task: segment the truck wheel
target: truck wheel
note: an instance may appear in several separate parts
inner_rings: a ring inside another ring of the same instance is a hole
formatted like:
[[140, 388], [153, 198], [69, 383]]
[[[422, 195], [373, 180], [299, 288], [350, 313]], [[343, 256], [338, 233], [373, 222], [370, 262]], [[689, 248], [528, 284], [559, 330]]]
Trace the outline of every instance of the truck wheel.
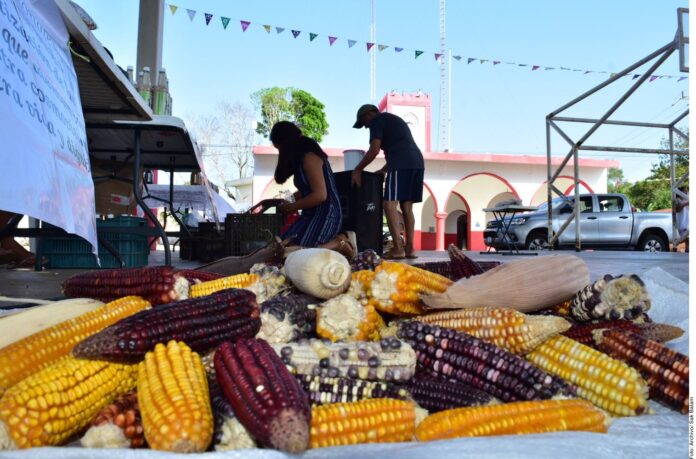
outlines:
[[525, 246], [527, 250], [534, 251], [545, 250], [549, 250], [548, 238], [546, 232], [534, 232], [528, 236]]
[[649, 234], [642, 237], [637, 248], [637, 250], [649, 252], [662, 252], [668, 250], [668, 245], [666, 241], [659, 235], [655, 234]]

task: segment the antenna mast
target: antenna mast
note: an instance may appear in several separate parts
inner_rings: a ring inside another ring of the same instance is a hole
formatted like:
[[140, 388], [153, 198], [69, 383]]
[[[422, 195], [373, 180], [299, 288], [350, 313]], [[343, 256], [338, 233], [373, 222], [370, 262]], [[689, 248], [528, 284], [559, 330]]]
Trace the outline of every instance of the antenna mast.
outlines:
[[[376, 85], [376, 61], [377, 53], [373, 47], [370, 57], [370, 100], [373, 104], [377, 104]], [[370, 39], [372, 43], [376, 43], [376, 0], [371, 0], [371, 16], [370, 35]]]
[[440, 46], [441, 56], [439, 60], [440, 68], [440, 110], [438, 123], [439, 125], [439, 150], [445, 152], [450, 152], [450, 134], [451, 112], [450, 88], [451, 84], [451, 75], [450, 71], [451, 61], [451, 53], [446, 50], [446, 0], [440, 0]]

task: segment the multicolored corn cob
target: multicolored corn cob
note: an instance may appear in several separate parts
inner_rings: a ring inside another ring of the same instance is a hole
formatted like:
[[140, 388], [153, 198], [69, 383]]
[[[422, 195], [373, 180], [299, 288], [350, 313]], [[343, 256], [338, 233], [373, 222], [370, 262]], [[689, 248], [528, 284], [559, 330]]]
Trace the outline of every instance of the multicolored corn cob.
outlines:
[[61, 445], [71, 437], [86, 427], [99, 411], [113, 400], [135, 388], [137, 366], [117, 364], [101, 361], [81, 360], [68, 356], [24, 379], [7, 390], [0, 400], [0, 445], [12, 448], [23, 448]]
[[683, 414], [687, 414], [689, 410], [689, 357], [631, 331], [615, 329], [597, 333], [597, 344], [598, 348], [612, 357], [622, 361], [637, 369], [646, 380], [649, 387], [650, 398], [657, 400], [672, 408], [678, 410]]
[[370, 283], [367, 292], [369, 304], [373, 305], [379, 311], [391, 314], [406, 315], [415, 315], [423, 312], [420, 294], [443, 293], [453, 282], [442, 276], [402, 263], [385, 261], [376, 268], [374, 277]]
[[230, 403], [225, 396], [214, 377], [209, 376], [208, 381], [211, 404], [214, 420], [214, 429], [212, 446], [215, 451], [225, 451], [252, 448], [256, 448], [256, 443], [245, 428], [238, 420]]
[[35, 372], [52, 364], [58, 359], [67, 355], [77, 343], [110, 325], [124, 318], [150, 307], [150, 303], [139, 297], [126, 297], [107, 304], [97, 309], [43, 330], [20, 340], [10, 345], [0, 349], [0, 396], [12, 386]]
[[470, 258], [460, 249], [455, 244], [450, 244], [447, 250], [451, 263], [451, 268], [453, 276], [457, 280], [463, 278], [468, 278], [475, 275], [481, 274], [486, 271], [475, 261]]
[[616, 416], [628, 416], [643, 414], [647, 409], [648, 386], [638, 372], [624, 363], [605, 354], [559, 334], [540, 346], [525, 357], [537, 367], [577, 385], [577, 395]]
[[254, 294], [245, 289], [228, 289], [203, 297], [190, 299], [161, 306], [140, 312], [120, 321], [96, 334], [92, 335], [77, 345], [72, 352], [77, 357], [108, 360], [119, 362], [138, 362], [159, 343], [165, 343], [171, 340], [182, 341], [198, 352], [208, 350], [227, 340], [255, 336], [260, 327], [259, 310]]
[[342, 294], [324, 302], [318, 310], [316, 331], [319, 336], [335, 341], [374, 341], [380, 339], [380, 329], [385, 325], [383, 319], [371, 304], [363, 305], [350, 294]]
[[385, 398], [378, 398], [353, 402], [331, 404], [313, 407], [311, 418], [310, 448], [314, 448], [369, 443], [383, 443], [411, 441], [415, 433], [416, 423], [416, 412], [414, 402]]
[[245, 273], [225, 277], [197, 284], [191, 285], [190, 290], [190, 297], [195, 298], [209, 295], [219, 291], [232, 288], [239, 289], [247, 288], [259, 280], [259, 275]]
[[376, 342], [363, 342], [329, 343], [318, 340], [301, 341], [297, 343], [274, 344], [273, 348], [293, 374], [333, 377], [342, 377], [388, 381], [407, 381], [414, 375], [416, 367], [416, 355], [412, 347], [393, 337]]
[[681, 328], [666, 324], [652, 323], [643, 323], [639, 324], [628, 320], [605, 320], [589, 323], [583, 323], [575, 324], [568, 330], [561, 334], [588, 346], [595, 348], [595, 330], [627, 330], [658, 342], [666, 342], [679, 337], [684, 333]]
[[296, 380], [288, 371], [268, 343], [258, 339], [238, 339], [235, 343], [225, 342], [217, 350], [215, 356], [216, 378], [225, 395], [230, 402], [240, 422], [261, 445], [293, 453], [299, 453], [307, 448], [309, 432], [310, 406], [307, 397]]
[[190, 286], [201, 283], [211, 281], [225, 277], [220, 274], [211, 272], [192, 269], [178, 269], [175, 273], [186, 278], [189, 282]]
[[483, 391], [504, 402], [540, 399], [546, 399], [559, 395], [573, 395], [573, 389], [562, 380], [535, 367], [520, 357], [491, 344], [461, 332], [413, 321], [400, 324], [398, 335], [412, 346], [416, 352], [419, 369], [442, 378], [452, 379]]
[[384, 398], [405, 399], [410, 396], [406, 389], [392, 382], [372, 381], [342, 377], [331, 378], [322, 376], [302, 375], [294, 375], [308, 396], [311, 405], [316, 405], [343, 402], [350, 402], [373, 398]]
[[419, 406], [427, 410], [431, 413], [455, 408], [484, 405], [496, 402], [496, 399], [487, 393], [464, 384], [443, 379], [437, 379], [433, 377], [425, 375], [417, 375], [406, 383], [403, 387], [410, 394], [412, 399], [417, 402]]
[[466, 333], [490, 343], [515, 354], [524, 354], [530, 351], [551, 337], [569, 329], [572, 325], [562, 318], [550, 316], [533, 316], [525, 314], [510, 308], [465, 308], [465, 309], [437, 312], [416, 317], [419, 322], [430, 324], [452, 329]]
[[92, 421], [91, 426], [80, 440], [83, 447], [92, 448], [140, 448], [145, 446], [145, 440], [140, 411], [136, 392], [130, 392], [118, 398], [108, 406], [100, 411]]
[[143, 426], [146, 440], [151, 449], [175, 452], [201, 452], [206, 450], [211, 442], [213, 431], [213, 419], [206, 376], [200, 357], [184, 343], [171, 340], [165, 345], [161, 343], [157, 344], [153, 351], [146, 353], [144, 361], [139, 364], [137, 386]]
[[353, 272], [361, 270], [372, 270], [382, 262], [381, 258], [373, 249], [369, 249], [364, 251], [360, 252], [355, 256], [351, 262], [351, 269]]
[[283, 296], [287, 295], [291, 292], [292, 288], [286, 277], [280, 267], [264, 263], [257, 263], [251, 267], [250, 274], [259, 276], [259, 280], [251, 284], [247, 289], [255, 293], [257, 301], [260, 304], [277, 296]]
[[622, 319], [632, 320], [638, 318], [646, 311], [650, 309], [651, 301], [648, 293], [642, 280], [636, 274], [615, 276], [607, 274], [602, 278], [587, 286], [576, 294], [571, 303], [571, 315], [576, 320], [585, 322], [597, 319], [609, 319], [613, 320]]
[[607, 432], [610, 420], [604, 413], [587, 401], [576, 399], [566, 399], [564, 400], [547, 400], [525, 401], [486, 406], [461, 408], [443, 411], [429, 416], [417, 427], [416, 436], [419, 441], [428, 441], [464, 437], [541, 433], [563, 431], [585, 431], [603, 433]]
[[153, 305], [165, 304], [171, 302], [188, 298], [189, 290], [189, 283], [186, 277], [175, 272], [174, 268], [170, 266], [155, 266], [157, 267], [127, 268], [104, 270], [98, 270], [76, 274], [63, 282], [63, 293], [67, 298], [86, 297], [108, 302], [127, 296], [141, 296]]
[[316, 328], [316, 316], [317, 306], [323, 301], [307, 294], [292, 294], [287, 296], [277, 296], [261, 303], [261, 327], [257, 337], [265, 340], [270, 343], [282, 343], [295, 341], [313, 336]]

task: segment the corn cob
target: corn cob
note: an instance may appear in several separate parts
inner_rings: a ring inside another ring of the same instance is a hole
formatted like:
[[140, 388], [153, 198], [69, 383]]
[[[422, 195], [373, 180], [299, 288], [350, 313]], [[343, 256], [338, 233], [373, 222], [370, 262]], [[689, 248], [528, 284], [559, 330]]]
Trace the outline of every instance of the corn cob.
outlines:
[[364, 251], [360, 252], [355, 256], [351, 262], [351, 270], [354, 272], [361, 270], [372, 270], [382, 262], [381, 258], [373, 249], [369, 249]]
[[8, 445], [12, 448], [23, 448], [60, 445], [87, 426], [97, 413], [114, 399], [135, 388], [137, 367], [100, 361], [81, 360], [68, 356], [24, 379], [7, 390], [0, 400], [0, 428], [0, 445]]
[[138, 362], [159, 343], [164, 343], [172, 340], [183, 341], [195, 351], [205, 351], [215, 347], [224, 341], [241, 337], [255, 336], [260, 326], [259, 311], [253, 293], [242, 289], [228, 289], [205, 297], [190, 299], [161, 306], [144, 311], [122, 320], [79, 343], [73, 350], [73, 355], [84, 358], [91, 358], [122, 362]]
[[635, 368], [641, 373], [648, 383], [650, 397], [678, 410], [683, 414], [688, 414], [689, 374], [689, 358], [655, 341], [650, 340], [636, 333], [626, 330], [615, 329], [601, 332], [597, 336], [597, 344], [600, 350], [619, 360], [623, 361]]
[[455, 244], [450, 244], [447, 250], [452, 265], [451, 267], [454, 280], [458, 280], [462, 278], [468, 278], [475, 275], [482, 274], [484, 271], [478, 263], [470, 258], [460, 249]]
[[548, 311], [554, 314], [567, 317], [571, 317], [571, 309], [572, 299], [569, 299], [549, 308]]
[[392, 382], [371, 381], [341, 377], [330, 378], [330, 377], [306, 375], [294, 375], [308, 396], [311, 405], [317, 405], [342, 402], [351, 402], [373, 398], [384, 398], [405, 399], [410, 397], [406, 389]]
[[165, 304], [170, 302], [188, 298], [189, 283], [185, 277], [175, 272], [172, 266], [158, 266], [153, 267], [99, 270], [74, 275], [63, 282], [63, 293], [67, 298], [80, 297], [86, 297], [108, 302], [127, 296], [141, 296], [153, 305]]
[[257, 337], [265, 340], [270, 343], [281, 343], [295, 341], [313, 336], [316, 326], [316, 309], [321, 300], [306, 294], [292, 294], [287, 296], [276, 296], [260, 304], [261, 314], [261, 327]]
[[471, 335], [484, 341], [489, 342], [503, 349], [516, 354], [525, 354], [551, 337], [569, 329], [571, 324], [561, 317], [527, 315], [510, 308], [466, 308], [459, 310], [452, 310], [427, 314], [416, 318], [420, 322], [435, 325], [460, 331]]
[[91, 426], [81, 439], [81, 446], [91, 448], [139, 448], [145, 446], [145, 441], [140, 411], [136, 392], [130, 392], [120, 397], [108, 406], [100, 411], [92, 421]]
[[431, 261], [425, 262], [413, 263], [410, 265], [416, 267], [426, 271], [440, 275], [454, 281], [458, 280], [453, 272], [452, 263], [450, 260], [443, 261]]
[[464, 384], [452, 381], [441, 379], [437, 379], [429, 376], [417, 375], [405, 384], [404, 388], [418, 405], [432, 413], [445, 410], [462, 407], [483, 405], [496, 402], [496, 399], [487, 393]]
[[537, 367], [577, 385], [577, 395], [616, 416], [627, 416], [641, 414], [647, 410], [648, 386], [635, 369], [616, 359], [564, 336], [558, 335], [540, 346], [525, 357]]
[[60, 358], [68, 355], [73, 347], [82, 340], [125, 317], [151, 307], [148, 302], [138, 297], [126, 297], [107, 304], [95, 310], [43, 330], [5, 347], [0, 350], [0, 396], [13, 385], [37, 371], [50, 365]]
[[345, 377], [371, 380], [394, 381], [406, 381], [414, 375], [416, 367], [416, 355], [411, 346], [394, 338], [390, 338], [375, 342], [325, 343], [320, 340], [301, 341], [297, 343], [279, 344], [272, 345], [274, 349], [293, 374], [334, 377]]
[[137, 385], [139, 401], [145, 437], [151, 449], [175, 452], [198, 452], [205, 451], [212, 440], [213, 428], [213, 421], [206, 376], [200, 357], [184, 343], [172, 340], [165, 345], [159, 342], [153, 350], [145, 355], [145, 360], [139, 364]]
[[374, 279], [370, 282], [367, 294], [370, 303], [379, 311], [392, 314], [407, 315], [421, 314], [423, 312], [420, 294], [443, 293], [452, 282], [452, 281], [443, 276], [401, 263], [385, 261], [375, 269]]
[[380, 338], [379, 330], [384, 326], [384, 321], [371, 304], [364, 306], [350, 294], [342, 294], [323, 303], [318, 311], [316, 330], [317, 334], [334, 342], [339, 340], [350, 341], [374, 341]]
[[535, 367], [520, 357], [510, 353], [492, 344], [484, 342], [467, 334], [453, 330], [416, 322], [405, 322], [400, 325], [398, 335], [415, 349], [418, 363], [418, 369], [443, 378], [452, 379], [483, 391], [505, 402], [538, 399], [547, 399], [557, 395], [572, 395], [574, 390], [563, 381]]
[[237, 274], [235, 275], [196, 284], [190, 286], [190, 297], [195, 298], [209, 295], [219, 291], [232, 288], [239, 289], [247, 288], [259, 280], [259, 276], [255, 274]]
[[257, 339], [239, 339], [235, 343], [225, 342], [217, 349], [215, 357], [216, 378], [241, 423], [261, 445], [293, 453], [298, 453], [306, 449], [309, 435], [310, 406], [306, 395], [302, 390], [299, 384], [288, 371], [268, 343]]
[[198, 270], [194, 269], [181, 269], [176, 271], [176, 275], [177, 274], [186, 278], [191, 286], [201, 283], [223, 278], [224, 276], [220, 274], [211, 272]]
[[212, 411], [214, 419], [213, 446], [215, 451], [225, 451], [250, 448], [255, 448], [256, 444], [254, 440], [235, 416], [233, 408], [225, 396], [214, 377], [209, 376], [208, 381]]
[[354, 271], [351, 276], [351, 283], [347, 293], [348, 294], [354, 297], [362, 302], [367, 303], [367, 295], [371, 284], [374, 279], [375, 275], [374, 271], [368, 270], [360, 270], [358, 271]]
[[[679, 327], [667, 324], [650, 322], [634, 322], [639, 330], [639, 334], [645, 338], [662, 343], [664, 343], [679, 338], [684, 334], [684, 330]], [[647, 313], [642, 316], [647, 318]]]
[[310, 447], [314, 448], [369, 443], [385, 443], [409, 441], [414, 437], [416, 425], [416, 412], [414, 402], [385, 398], [378, 398], [353, 402], [339, 403], [312, 407], [310, 442]]
[[260, 304], [277, 296], [289, 294], [293, 287], [287, 281], [286, 277], [278, 266], [259, 263], [251, 267], [250, 274], [254, 274], [259, 276], [259, 280], [250, 285], [247, 289], [256, 294], [257, 302]]
[[562, 431], [584, 431], [606, 433], [609, 425], [609, 419], [607, 415], [587, 401], [576, 399], [524, 401], [487, 406], [461, 408], [443, 411], [428, 416], [417, 428], [416, 433], [418, 441], [427, 441], [465, 437], [519, 434], [529, 434]]
[[677, 327], [666, 324], [650, 323], [637, 324], [628, 320], [604, 320], [588, 323], [581, 323], [573, 325], [570, 329], [561, 334], [575, 340], [585, 345], [595, 348], [594, 332], [597, 330], [627, 330], [658, 342], [665, 342], [680, 337], [684, 331]]
[[624, 319], [631, 320], [639, 317], [646, 311], [650, 309], [651, 301], [644, 284], [636, 274], [614, 277], [607, 273], [603, 278], [587, 286], [578, 292], [572, 300], [570, 312], [573, 318], [579, 321], [588, 321], [596, 319]]

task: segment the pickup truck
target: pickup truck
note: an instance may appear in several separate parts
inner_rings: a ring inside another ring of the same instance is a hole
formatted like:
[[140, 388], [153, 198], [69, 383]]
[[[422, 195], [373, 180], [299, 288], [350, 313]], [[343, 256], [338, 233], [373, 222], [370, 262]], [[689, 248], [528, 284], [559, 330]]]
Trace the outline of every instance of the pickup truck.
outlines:
[[[643, 251], [668, 251], [672, 230], [672, 213], [638, 212], [633, 208], [625, 194], [581, 194], [579, 198], [580, 202], [580, 224], [581, 246], [591, 248], [632, 248]], [[548, 224], [547, 203], [543, 202], [535, 211], [516, 214], [511, 222], [509, 217], [505, 217], [505, 224], [510, 223], [508, 236], [517, 247], [529, 250], [539, 250], [548, 248], [547, 228]], [[484, 233], [484, 244], [498, 250], [509, 248], [508, 241], [504, 240], [500, 220], [488, 221]], [[552, 228], [555, 233], [573, 210], [563, 198], [559, 197], [552, 201]], [[554, 248], [575, 248], [575, 224], [573, 220], [559, 237], [557, 244]], [[573, 201], [574, 197], [570, 195], [569, 200]]]

